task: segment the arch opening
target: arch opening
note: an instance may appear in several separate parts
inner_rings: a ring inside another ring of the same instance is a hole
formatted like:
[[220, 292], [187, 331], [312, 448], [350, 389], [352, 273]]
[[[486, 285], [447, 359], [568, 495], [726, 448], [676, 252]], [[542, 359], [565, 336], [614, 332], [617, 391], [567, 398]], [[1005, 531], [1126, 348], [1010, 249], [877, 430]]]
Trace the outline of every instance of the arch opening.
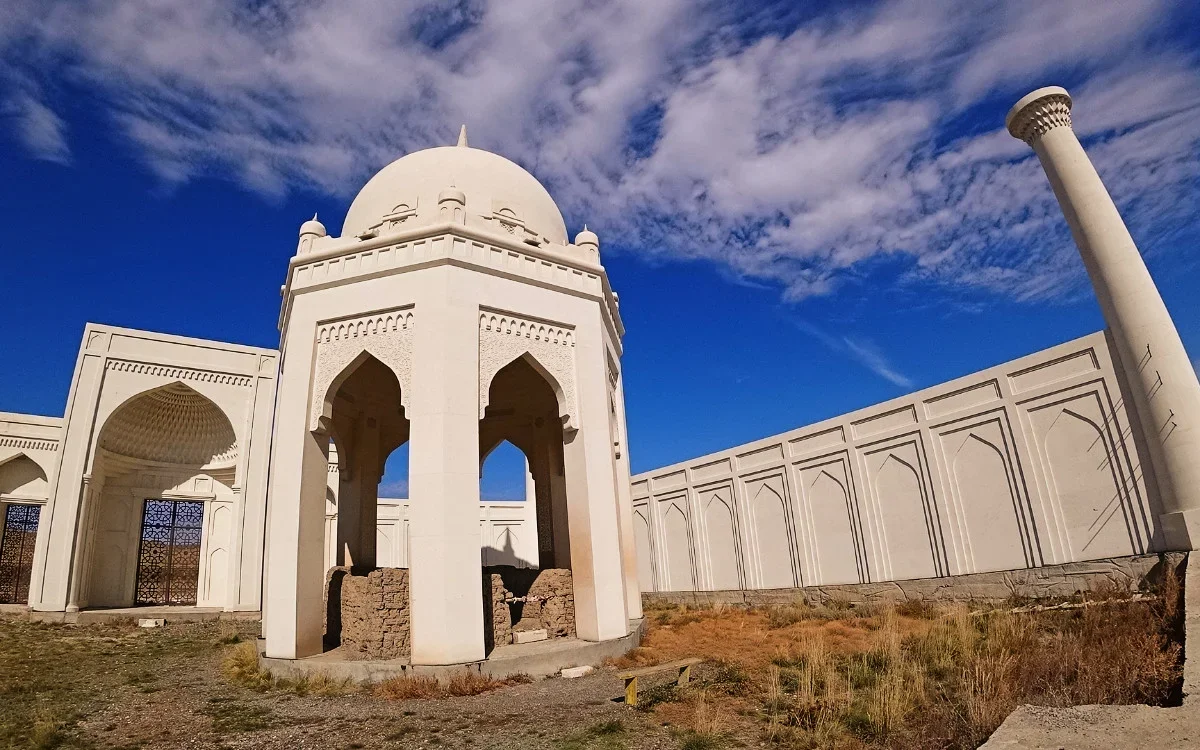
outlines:
[[[536, 522], [537, 541], [536, 556], [530, 563], [541, 569], [570, 568], [570, 550], [566, 516], [566, 494], [563, 423], [559, 416], [559, 398], [552, 381], [523, 355], [497, 371], [490, 384], [487, 405], [479, 427], [479, 450], [481, 478], [485, 462], [497, 449], [501, 467], [507, 462], [508, 486], [502, 490], [532, 504]], [[525, 476], [516, 469], [522, 456], [525, 460], [533, 492], [522, 492], [520, 485]], [[493, 488], [484, 484], [481, 488], [481, 497], [487, 499]], [[513, 450], [498, 447], [507, 442]]]
[[228, 416], [215, 402], [180, 381], [133, 395], [110, 414], [97, 435], [87, 492], [85, 534], [81, 548], [83, 577], [73, 599], [78, 606], [123, 607], [134, 605], [225, 606], [231, 573], [228, 562], [233, 544], [231, 522], [240, 449], [237, 435]]
[[505, 438], [497, 443], [481, 457], [480, 476], [482, 555], [484, 566], [508, 566], [522, 568], [537, 567], [539, 563], [534, 525], [525, 522], [532, 517], [529, 512], [536, 501], [528, 499], [532, 480], [529, 470], [530, 464], [525, 452]]
[[380, 566], [394, 567], [403, 564], [403, 538], [393, 513], [388, 510], [385, 524], [380, 523], [381, 496], [391, 510], [407, 496], [409, 421], [404, 414], [401, 386], [394, 372], [370, 353], [362, 353], [336, 378], [331, 388], [328, 417], [321, 420], [328, 430], [332, 501], [326, 496], [328, 565], [370, 569]]

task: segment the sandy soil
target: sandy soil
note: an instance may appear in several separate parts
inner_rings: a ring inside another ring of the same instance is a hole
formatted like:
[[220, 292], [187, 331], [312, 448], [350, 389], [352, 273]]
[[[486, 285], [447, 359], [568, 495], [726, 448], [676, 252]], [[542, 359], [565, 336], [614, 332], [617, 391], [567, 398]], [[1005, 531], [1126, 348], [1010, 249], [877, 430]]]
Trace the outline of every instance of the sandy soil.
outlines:
[[[360, 692], [334, 697], [300, 696], [281, 691], [258, 692], [232, 685], [221, 675], [220, 664], [237, 626], [229, 623], [172, 624], [157, 630], [140, 630], [133, 626], [49, 626], [10, 619], [0, 620], [0, 701], [12, 698], [0, 712], [0, 746], [136, 748], [384, 748], [418, 747], [475, 748], [628, 748], [678, 748], [685, 737], [654, 713], [629, 709], [620, 702], [622, 683], [611, 668], [577, 680], [552, 679], [507, 687], [481, 696], [396, 702]], [[243, 638], [252, 636], [257, 623], [241, 624]]]

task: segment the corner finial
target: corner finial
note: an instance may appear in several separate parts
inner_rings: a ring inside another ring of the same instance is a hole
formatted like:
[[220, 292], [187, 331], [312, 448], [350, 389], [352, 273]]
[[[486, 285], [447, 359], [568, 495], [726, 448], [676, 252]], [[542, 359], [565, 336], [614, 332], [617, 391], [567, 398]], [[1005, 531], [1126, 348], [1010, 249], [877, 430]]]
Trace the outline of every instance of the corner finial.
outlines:
[[314, 215], [312, 221], [318, 221], [318, 213], [314, 211]]
[[468, 147], [467, 134], [466, 124], [463, 124], [460, 129], [457, 145], [459, 147]]

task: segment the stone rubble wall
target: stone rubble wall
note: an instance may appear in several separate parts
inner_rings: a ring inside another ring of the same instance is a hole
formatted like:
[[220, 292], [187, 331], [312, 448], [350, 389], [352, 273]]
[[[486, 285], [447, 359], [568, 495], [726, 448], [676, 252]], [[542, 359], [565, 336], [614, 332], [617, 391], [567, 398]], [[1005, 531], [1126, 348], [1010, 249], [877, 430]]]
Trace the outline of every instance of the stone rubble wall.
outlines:
[[[491, 643], [495, 646], [511, 644], [513, 632], [546, 629], [549, 638], [574, 637], [576, 633], [572, 575], [570, 570], [561, 569], [533, 570], [504, 566], [485, 568], [485, 590], [490, 591], [489, 612], [484, 614], [491, 622]], [[508, 603], [514, 596], [527, 598], [524, 603]]]
[[[573, 580], [571, 571], [564, 569], [549, 569], [540, 572], [529, 591], [529, 596], [540, 600], [526, 603], [521, 620], [513, 626], [515, 630], [536, 629], [545, 628], [551, 638], [576, 636], [573, 591]], [[531, 622], [532, 627], [524, 625]]]
[[[512, 628], [510, 608], [505, 601], [513, 595], [505, 586], [501, 575], [497, 573], [489, 573], [484, 576], [490, 583], [490, 600], [491, 644], [496, 645], [506, 645], [512, 643]], [[490, 613], [484, 613], [486, 617]]]
[[379, 660], [403, 658], [410, 655], [409, 571], [405, 569], [393, 568], [378, 568], [368, 571], [358, 571], [342, 567], [332, 568], [329, 575], [330, 588], [327, 592], [327, 601], [340, 599], [340, 644], [348, 658]]
[[1187, 555], [1179, 551], [1046, 566], [1035, 568], [934, 578], [872, 583], [773, 589], [643, 593], [643, 602], [708, 606], [717, 604], [751, 606], [794, 603], [801, 600], [814, 604], [834, 602], [857, 604], [870, 603], [896, 603], [913, 600], [999, 602], [1015, 598], [1041, 599], [1101, 591], [1137, 592], [1157, 583], [1168, 568], [1179, 570]]

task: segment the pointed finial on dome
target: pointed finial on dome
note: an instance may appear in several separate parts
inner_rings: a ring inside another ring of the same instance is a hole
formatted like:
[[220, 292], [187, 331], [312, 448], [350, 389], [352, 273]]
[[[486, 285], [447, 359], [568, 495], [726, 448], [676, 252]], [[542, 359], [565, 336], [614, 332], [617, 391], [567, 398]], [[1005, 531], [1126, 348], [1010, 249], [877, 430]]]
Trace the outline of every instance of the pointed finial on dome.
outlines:
[[583, 230], [575, 237], [575, 245], [580, 248], [586, 253], [588, 258], [594, 262], [599, 262], [599, 238], [595, 233], [589, 230], [585, 224]]
[[466, 124], [463, 124], [460, 129], [457, 145], [459, 147], [468, 147], [467, 134]]
[[307, 235], [315, 237], [323, 237], [327, 235], [326, 229], [323, 224], [318, 221], [316, 213], [311, 220], [305, 222], [301, 225], [300, 232], [301, 238]]

